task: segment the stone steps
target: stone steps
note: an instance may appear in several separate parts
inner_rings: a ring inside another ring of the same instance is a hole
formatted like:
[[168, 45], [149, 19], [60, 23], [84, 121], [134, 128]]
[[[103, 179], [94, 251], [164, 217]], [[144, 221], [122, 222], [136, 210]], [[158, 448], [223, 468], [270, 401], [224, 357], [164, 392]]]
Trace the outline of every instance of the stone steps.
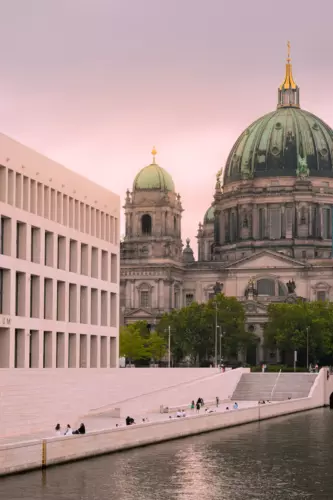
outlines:
[[266, 400], [279, 401], [286, 400], [289, 398], [293, 399], [307, 397], [309, 394], [312, 386], [316, 379], [317, 374], [301, 373], [251, 373], [247, 374], [243, 374], [232, 396], [232, 400], [246, 401]]

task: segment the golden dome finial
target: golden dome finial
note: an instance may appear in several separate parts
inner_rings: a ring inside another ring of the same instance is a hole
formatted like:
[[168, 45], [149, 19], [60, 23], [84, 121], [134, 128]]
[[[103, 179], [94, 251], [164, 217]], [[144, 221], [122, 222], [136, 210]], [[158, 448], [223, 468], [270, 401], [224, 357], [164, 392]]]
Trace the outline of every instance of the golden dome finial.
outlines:
[[284, 90], [291, 89], [296, 90], [297, 86], [294, 80], [292, 73], [292, 69], [290, 51], [291, 45], [289, 40], [287, 43], [287, 53], [286, 70], [285, 77], [283, 82], [280, 86], [280, 90]]
[[155, 146], [153, 146], [153, 148], [151, 152], [151, 153], [153, 157], [153, 163], [155, 163], [155, 157], [157, 154], [157, 152]]
[[291, 61], [290, 53], [291, 45], [289, 40], [287, 43], [287, 49], [288, 53], [287, 58], [287, 63], [290, 63]]

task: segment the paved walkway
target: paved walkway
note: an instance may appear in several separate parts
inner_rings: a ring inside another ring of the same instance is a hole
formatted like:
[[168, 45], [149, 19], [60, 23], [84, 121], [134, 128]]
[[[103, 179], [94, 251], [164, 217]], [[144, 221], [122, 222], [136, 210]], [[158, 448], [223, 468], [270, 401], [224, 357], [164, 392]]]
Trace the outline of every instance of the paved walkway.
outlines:
[[[82, 418], [88, 431], [107, 430], [116, 428], [117, 425], [121, 427], [125, 427], [125, 415], [121, 418], [115, 418], [103, 415], [99, 416], [94, 415], [90, 416], [89, 415]], [[40, 432], [26, 435], [22, 435], [3, 437], [0, 436], [0, 445], [13, 444], [39, 439], [54, 437], [56, 433], [52, 430], [45, 430]], [[137, 424], [142, 423], [143, 418], [148, 419], [149, 422], [167, 421], [171, 417], [176, 419], [176, 412], [168, 413], [169, 414], [149, 413], [140, 415], [130, 414]], [[231, 411], [232, 410], [233, 402], [220, 404], [219, 409], [212, 405], [208, 406], [216, 412], [221, 413], [225, 413], [227, 405]], [[186, 418], [194, 417], [205, 413], [206, 406], [199, 411], [199, 413], [190, 409], [186, 410]], [[258, 402], [244, 401], [239, 402], [239, 409], [252, 407], [258, 405]]]

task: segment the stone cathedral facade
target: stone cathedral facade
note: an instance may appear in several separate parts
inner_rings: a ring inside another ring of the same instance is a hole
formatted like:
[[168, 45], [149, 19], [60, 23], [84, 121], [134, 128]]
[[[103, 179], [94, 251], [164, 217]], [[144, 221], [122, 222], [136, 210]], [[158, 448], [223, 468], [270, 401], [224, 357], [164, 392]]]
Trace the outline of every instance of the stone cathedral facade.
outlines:
[[154, 149], [152, 163], [140, 171], [134, 179], [132, 192], [127, 191], [125, 203], [126, 230], [124, 240], [121, 244], [121, 278], [120, 287], [121, 317], [124, 324], [143, 319], [153, 326], [163, 313], [188, 305], [193, 301], [203, 302], [214, 296], [214, 287], [218, 281], [226, 295], [237, 297], [245, 306], [247, 327], [257, 335], [258, 343], [253, 352], [247, 354], [248, 362], [276, 362], [276, 354], [265, 350], [263, 346], [263, 326], [267, 320], [267, 306], [270, 302], [293, 301], [298, 297], [308, 300], [333, 300], [332, 218], [333, 192], [333, 130], [318, 117], [300, 108], [300, 92], [292, 74], [291, 60], [288, 53], [285, 77], [278, 90], [277, 108], [249, 125], [236, 141], [229, 155], [224, 170], [217, 173], [214, 197], [198, 228], [198, 260], [194, 259], [189, 239], [183, 246], [181, 230], [182, 204], [171, 175], [156, 163]]

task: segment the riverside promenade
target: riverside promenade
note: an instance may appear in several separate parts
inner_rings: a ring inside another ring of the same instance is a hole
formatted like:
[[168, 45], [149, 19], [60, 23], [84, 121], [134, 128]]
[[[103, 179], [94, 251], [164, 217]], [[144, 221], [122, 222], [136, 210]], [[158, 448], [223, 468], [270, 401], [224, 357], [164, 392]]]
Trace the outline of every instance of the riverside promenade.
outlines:
[[[133, 411], [122, 414], [120, 419], [110, 417], [109, 412], [113, 409], [108, 406], [97, 409], [91, 414], [87, 414], [81, 420], [85, 422], [88, 431], [85, 435], [51, 437], [54, 426], [46, 431], [40, 431], [40, 435], [34, 434], [3, 437], [0, 441], [0, 475], [8, 474], [33, 469], [44, 468], [52, 465], [147, 445], [230, 427], [313, 409], [327, 405], [333, 390], [333, 378], [324, 367], [316, 377], [306, 396], [276, 401], [262, 405], [250, 398], [251, 392], [260, 393], [260, 384], [264, 388], [275, 380], [274, 387], [279, 380], [277, 375], [263, 374], [259, 379], [257, 374], [251, 374], [247, 371], [228, 375], [229, 381], [239, 378], [236, 386], [227, 401], [221, 402], [220, 408], [210, 414], [201, 410], [198, 414], [187, 409], [187, 417], [174, 418], [177, 407], [169, 414], [160, 414], [156, 406], [147, 408], [145, 413]], [[249, 401], [238, 401], [239, 409], [232, 409], [234, 395], [245, 384], [249, 389]], [[296, 392], [301, 380], [309, 378], [307, 373], [302, 376], [288, 374], [289, 385], [294, 379], [294, 387]], [[123, 425], [127, 414], [135, 418], [137, 422], [136, 425], [116, 427], [117, 423]], [[133, 408], [142, 408], [137, 399], [133, 397], [132, 402]], [[196, 383], [190, 384], [192, 395], [196, 389]], [[142, 418], [148, 418], [149, 422], [142, 422]], [[207, 387], [213, 383], [208, 378]], [[124, 407], [131, 402], [124, 400]], [[202, 392], [197, 396], [205, 398]], [[186, 390], [188, 399], [189, 392], [187, 385]], [[169, 399], [169, 409], [173, 401]], [[63, 426], [70, 422], [62, 422]], [[220, 379], [222, 384], [224, 374]], [[251, 380], [254, 384], [251, 390]], [[142, 395], [143, 400], [148, 395]], [[167, 394], [163, 392], [163, 399]]]

